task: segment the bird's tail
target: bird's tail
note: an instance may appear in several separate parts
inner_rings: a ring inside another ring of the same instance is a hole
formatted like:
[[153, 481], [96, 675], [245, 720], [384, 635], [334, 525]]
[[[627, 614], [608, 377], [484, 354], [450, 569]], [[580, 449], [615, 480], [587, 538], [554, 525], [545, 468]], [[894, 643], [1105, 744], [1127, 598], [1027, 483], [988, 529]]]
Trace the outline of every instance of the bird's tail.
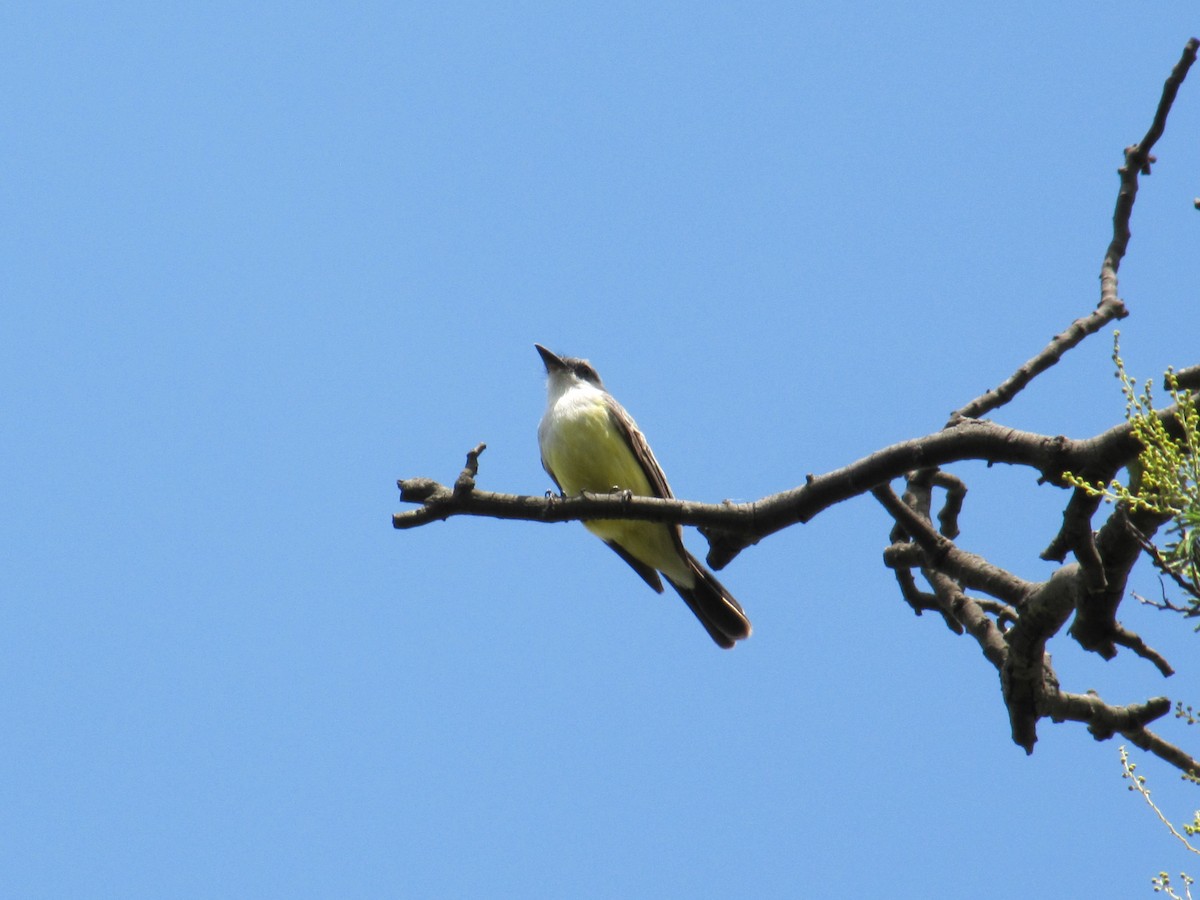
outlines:
[[691, 555], [687, 554], [688, 563], [694, 575], [694, 585], [689, 588], [668, 580], [717, 644], [723, 648], [732, 648], [736, 641], [749, 637], [751, 633], [751, 625], [742, 607], [713, 575]]

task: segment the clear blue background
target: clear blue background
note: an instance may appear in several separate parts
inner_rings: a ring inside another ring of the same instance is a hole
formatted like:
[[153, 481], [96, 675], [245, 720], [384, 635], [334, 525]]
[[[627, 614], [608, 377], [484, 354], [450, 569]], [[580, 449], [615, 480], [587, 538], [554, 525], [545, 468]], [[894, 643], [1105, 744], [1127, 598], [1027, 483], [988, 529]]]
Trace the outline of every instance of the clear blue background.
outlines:
[[[1044, 724], [1031, 759], [1011, 743], [996, 676], [974, 643], [908, 611], [880, 560], [890, 521], [872, 499], [858, 499], [750, 549], [721, 574], [752, 615], [756, 635], [731, 654], [716, 650], [676, 597], [658, 598], [583, 528], [461, 519], [405, 533], [392, 530], [396, 477], [454, 478], [469, 447], [486, 440], [481, 487], [534, 494], [547, 490], [534, 439], [545, 391], [534, 341], [592, 360], [647, 432], [679, 495], [700, 500], [753, 499], [941, 425], [950, 411], [997, 383], [1095, 302], [1123, 149], [1146, 131], [1165, 76], [1200, 23], [1192, 2], [1131, 16], [1128, 4], [691, 4], [9, 4], [0, 13], [2, 250], [0, 716], [0, 895], [14, 897], [1127, 897], [1146, 894], [1157, 870], [1200, 869], [1120, 781], [1116, 742], [1096, 744], [1082, 727]], [[1198, 362], [1200, 71], [1184, 86], [1152, 178], [1144, 179], [1122, 281], [1125, 358], [1139, 377]], [[1065, 495], [1022, 471], [959, 466], [970, 487], [960, 544], [1036, 580], [1054, 570], [1035, 558], [1057, 528]], [[1169, 683], [1126, 651], [1108, 665], [1060, 640], [1051, 647], [1065, 687], [1128, 703], [1160, 692], [1196, 702], [1199, 639], [1178, 619], [1128, 604], [1122, 617], [1180, 668]], [[1108, 332], [1091, 340], [995, 417], [1019, 427], [1087, 437], [1122, 418]], [[1150, 759], [1141, 765], [1169, 815], [1189, 819], [1198, 795]], [[1197, 734], [1168, 718], [1161, 731], [1198, 752]], [[1134, 587], [1157, 597], [1157, 579], [1141, 568]]]

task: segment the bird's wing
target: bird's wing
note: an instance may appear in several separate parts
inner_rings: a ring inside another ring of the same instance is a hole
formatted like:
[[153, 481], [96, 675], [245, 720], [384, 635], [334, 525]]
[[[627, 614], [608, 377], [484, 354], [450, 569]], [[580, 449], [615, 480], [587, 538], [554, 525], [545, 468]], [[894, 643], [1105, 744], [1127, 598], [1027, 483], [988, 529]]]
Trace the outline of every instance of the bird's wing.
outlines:
[[624, 439], [642, 468], [656, 496], [665, 499], [672, 499], [673, 495], [662, 470], [644, 436], [632, 418], [611, 395], [607, 395], [608, 411], [613, 424]]
[[[609, 415], [618, 431], [627, 443], [643, 470], [655, 496], [665, 499], [673, 499], [673, 495], [662, 469], [644, 436], [632, 418], [611, 395], [607, 395]], [[688, 555], [682, 540], [682, 528], [677, 524], [668, 526], [675, 548], [685, 559]], [[649, 582], [645, 575], [639, 569], [639, 574]]]

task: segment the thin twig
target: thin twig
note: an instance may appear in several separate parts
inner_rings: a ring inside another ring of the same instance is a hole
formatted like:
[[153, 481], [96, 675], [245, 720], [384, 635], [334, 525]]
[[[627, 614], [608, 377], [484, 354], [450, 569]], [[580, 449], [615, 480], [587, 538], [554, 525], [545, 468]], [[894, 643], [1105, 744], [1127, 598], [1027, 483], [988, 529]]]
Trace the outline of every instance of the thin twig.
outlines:
[[1124, 776], [1131, 781], [1130, 789], [1138, 792], [1172, 834], [1192, 853], [1200, 855], [1200, 850], [1193, 846], [1189, 842], [1175, 827], [1167, 818], [1151, 798], [1149, 790], [1145, 785], [1145, 778], [1135, 774], [1136, 764], [1131, 763], [1123, 745], [1119, 750], [1121, 762], [1124, 770]]

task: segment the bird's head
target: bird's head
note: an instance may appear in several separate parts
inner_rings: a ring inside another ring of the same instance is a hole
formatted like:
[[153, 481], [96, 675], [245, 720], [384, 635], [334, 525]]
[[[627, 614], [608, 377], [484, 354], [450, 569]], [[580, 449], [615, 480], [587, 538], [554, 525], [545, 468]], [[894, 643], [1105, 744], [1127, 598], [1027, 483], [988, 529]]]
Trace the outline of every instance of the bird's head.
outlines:
[[599, 389], [605, 390], [598, 374], [588, 361], [581, 359], [569, 357], [561, 357], [539, 344], [534, 345], [542, 358], [548, 375], [552, 382], [564, 380], [569, 383], [577, 380], [588, 383]]

